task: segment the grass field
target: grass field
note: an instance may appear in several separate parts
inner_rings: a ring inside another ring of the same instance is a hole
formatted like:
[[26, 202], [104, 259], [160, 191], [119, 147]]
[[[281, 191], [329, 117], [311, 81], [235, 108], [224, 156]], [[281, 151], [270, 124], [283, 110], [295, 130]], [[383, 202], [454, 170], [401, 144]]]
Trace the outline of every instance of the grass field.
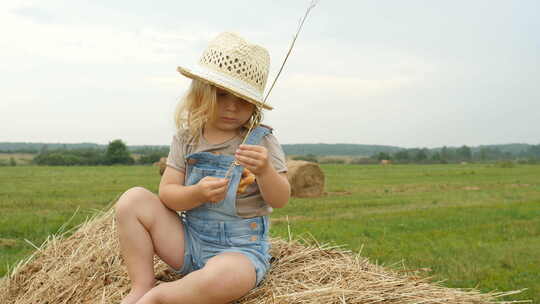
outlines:
[[[341, 244], [354, 251], [360, 251], [373, 262], [411, 269], [429, 268], [427, 275], [449, 287], [476, 287], [483, 291], [498, 290], [504, 291], [528, 288], [523, 292], [505, 300], [529, 299], [540, 302], [540, 166], [526, 165], [505, 168], [484, 164], [462, 165], [393, 165], [389, 166], [369, 165], [322, 165], [327, 181], [326, 190], [332, 194], [313, 199], [292, 199], [286, 208], [275, 210], [272, 216], [272, 235], [288, 238], [288, 224], [294, 237], [311, 233], [319, 242]], [[125, 190], [134, 186], [143, 186], [157, 193], [159, 178], [156, 167], [143, 166], [83, 167], [0, 167], [0, 276], [5, 275], [9, 266], [31, 253], [34, 249], [25, 239], [38, 246], [49, 234], [54, 233], [80, 209], [65, 229], [69, 229], [91, 215], [95, 209], [104, 209]]]

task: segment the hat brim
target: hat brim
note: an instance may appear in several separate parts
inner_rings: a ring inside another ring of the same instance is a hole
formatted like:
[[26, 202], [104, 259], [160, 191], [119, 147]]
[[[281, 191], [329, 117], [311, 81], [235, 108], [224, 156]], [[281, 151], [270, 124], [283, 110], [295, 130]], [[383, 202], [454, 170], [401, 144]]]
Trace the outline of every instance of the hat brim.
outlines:
[[227, 91], [234, 95], [247, 101], [255, 105], [263, 108], [268, 110], [272, 110], [274, 108], [264, 103], [261, 99], [256, 97], [244, 90], [237, 88], [242, 85], [237, 83], [232, 83], [228, 80], [229, 78], [222, 76], [218, 73], [210, 70], [198, 67], [186, 67], [178, 66], [177, 71], [183, 75], [189, 78], [196, 79], [215, 86]]

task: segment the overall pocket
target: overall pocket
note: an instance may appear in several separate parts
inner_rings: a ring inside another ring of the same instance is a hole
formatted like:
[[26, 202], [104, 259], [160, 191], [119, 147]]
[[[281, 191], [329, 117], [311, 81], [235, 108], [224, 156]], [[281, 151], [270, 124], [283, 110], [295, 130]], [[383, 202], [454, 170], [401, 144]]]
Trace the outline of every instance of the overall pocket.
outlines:
[[192, 168], [188, 168], [188, 174], [186, 180], [184, 184], [186, 186], [194, 185], [196, 184], [204, 177], [203, 172], [204, 171], [197, 167], [190, 167]]
[[[226, 170], [218, 169], [214, 169], [206, 167], [202, 167], [194, 166], [191, 171], [189, 178], [188, 176], [189, 185], [193, 185], [198, 183], [202, 179], [207, 176], [222, 178], [226, 175]], [[200, 205], [210, 209], [219, 208], [224, 204], [226, 198], [216, 203], [212, 202], [206, 202]]]
[[239, 221], [227, 226], [225, 235], [227, 241], [230, 246], [236, 247], [240, 247], [253, 248], [259, 251], [263, 250], [263, 244], [268, 241], [267, 236], [266, 225], [261, 218], [253, 218], [251, 219], [246, 219]]

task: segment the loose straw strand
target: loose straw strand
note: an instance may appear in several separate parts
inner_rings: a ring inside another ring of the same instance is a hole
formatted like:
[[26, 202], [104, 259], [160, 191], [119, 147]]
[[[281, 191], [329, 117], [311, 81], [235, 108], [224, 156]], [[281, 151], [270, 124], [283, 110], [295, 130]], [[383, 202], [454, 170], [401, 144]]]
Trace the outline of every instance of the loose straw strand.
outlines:
[[[276, 76], [273, 81], [271, 86], [263, 100], [263, 104], [265, 104], [267, 99], [276, 83], [293, 48], [305, 21], [311, 10], [317, 5], [318, 1], [316, 0], [312, 0], [306, 11], [304, 15], [300, 20], [299, 25], [296, 32], [294, 36], [285, 58]], [[259, 121], [258, 117], [254, 117], [246, 134], [241, 144], [245, 144], [245, 143], [251, 132], [254, 126], [255, 121]], [[231, 163], [226, 173], [225, 178], [228, 178], [232, 172], [233, 168], [239, 164], [236, 159]], [[256, 114], [259, 117], [262, 110], [262, 106], [257, 105], [258, 110]]]
[[263, 101], [263, 103], [265, 103], [282, 71], [287, 60], [295, 44], [297, 38], [310, 11], [316, 6], [318, 1], [314, 0], [313, 0], [308, 7], [302, 19], [300, 20], [298, 28], [296, 33], [293, 37], [293, 39], [289, 49], [283, 62], [279, 70], [277, 75], [274, 80], [272, 84]]

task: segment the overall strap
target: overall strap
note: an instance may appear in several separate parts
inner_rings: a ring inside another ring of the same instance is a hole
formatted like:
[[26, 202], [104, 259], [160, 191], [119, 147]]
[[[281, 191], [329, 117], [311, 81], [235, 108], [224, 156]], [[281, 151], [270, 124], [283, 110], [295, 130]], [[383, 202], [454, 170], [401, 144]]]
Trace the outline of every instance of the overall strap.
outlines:
[[265, 126], [257, 126], [259, 127], [254, 128], [249, 135], [249, 136], [246, 141], [245, 144], [252, 145], [259, 145], [261, 141], [264, 136], [272, 132], [273, 131]]
[[[209, 152], [197, 152], [186, 155], [186, 161], [191, 164], [192, 164], [198, 161], [214, 161], [214, 162], [218, 161], [221, 163], [229, 163], [234, 160], [234, 156], [224, 155], [214, 155]], [[259, 126], [253, 129], [246, 140], [245, 144], [254, 145], [259, 145], [263, 137], [268, 134], [272, 133], [272, 129], [267, 127], [263, 125], [264, 126]]]

